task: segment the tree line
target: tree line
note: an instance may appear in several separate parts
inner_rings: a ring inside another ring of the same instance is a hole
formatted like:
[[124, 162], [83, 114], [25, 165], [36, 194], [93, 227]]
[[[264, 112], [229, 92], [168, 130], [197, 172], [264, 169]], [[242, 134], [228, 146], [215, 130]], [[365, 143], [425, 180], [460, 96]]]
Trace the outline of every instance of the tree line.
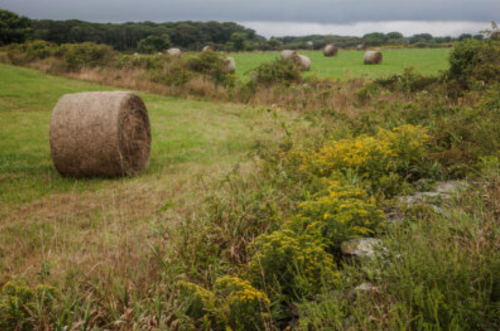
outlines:
[[187, 50], [199, 50], [206, 45], [212, 46], [219, 50], [232, 51], [255, 50], [277, 50], [286, 48], [297, 49], [320, 49], [329, 44], [334, 44], [338, 47], [345, 48], [353, 47], [362, 43], [368, 46], [383, 46], [392, 45], [396, 46], [409, 45], [425, 47], [441, 47], [446, 44], [467, 39], [484, 39], [483, 34], [472, 35], [464, 34], [457, 38], [449, 37], [436, 37], [426, 33], [405, 37], [399, 32], [382, 33], [378, 32], [370, 33], [361, 37], [326, 35], [313, 35], [297, 37], [284, 37], [267, 39], [259, 35], [253, 30], [232, 22], [195, 22], [191, 21], [158, 23], [152, 22], [131, 22], [115, 24], [111, 23], [93, 23], [77, 20], [56, 21], [52, 20], [34, 20], [0, 8], [0, 46], [15, 43], [21, 43], [27, 40], [43, 40], [57, 44], [90, 42], [109, 45], [118, 51], [150, 53], [158, 52], [174, 46]]

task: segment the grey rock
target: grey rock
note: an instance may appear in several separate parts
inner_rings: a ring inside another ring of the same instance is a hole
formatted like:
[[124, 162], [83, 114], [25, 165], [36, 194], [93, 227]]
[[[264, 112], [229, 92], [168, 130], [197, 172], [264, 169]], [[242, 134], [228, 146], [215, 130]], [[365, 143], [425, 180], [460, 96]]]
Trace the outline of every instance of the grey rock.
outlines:
[[359, 239], [354, 239], [344, 242], [341, 246], [341, 250], [344, 255], [357, 257], [358, 258], [365, 258], [370, 259], [375, 258], [376, 250], [382, 247], [381, 245], [382, 241], [380, 239], [370, 238], [357, 238]]

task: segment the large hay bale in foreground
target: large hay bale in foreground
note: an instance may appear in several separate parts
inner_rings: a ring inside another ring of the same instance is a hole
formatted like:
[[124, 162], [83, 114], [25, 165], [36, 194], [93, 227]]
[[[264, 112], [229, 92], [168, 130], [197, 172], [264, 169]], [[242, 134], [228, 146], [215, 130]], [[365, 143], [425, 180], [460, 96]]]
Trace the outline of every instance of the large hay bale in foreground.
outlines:
[[281, 53], [281, 60], [283, 61], [287, 61], [292, 60], [294, 56], [297, 56], [297, 52], [292, 50], [283, 50]]
[[338, 48], [331, 44], [328, 44], [324, 49], [324, 56], [327, 57], [336, 57], [338, 54]]
[[364, 60], [364, 64], [369, 65], [376, 65], [381, 64], [383, 60], [383, 56], [381, 52], [375, 51], [369, 51], [365, 53]]
[[226, 64], [224, 68], [224, 72], [232, 74], [235, 74], [236, 68], [235, 59], [232, 57], [227, 57], [226, 60]]
[[214, 48], [211, 46], [205, 46], [204, 48], [203, 46], [202, 52], [213, 51], [214, 51]]
[[181, 57], [182, 53], [182, 51], [178, 48], [171, 48], [167, 50], [167, 54], [170, 56]]
[[64, 95], [55, 106], [52, 116], [50, 128], [50, 141], [52, 157], [55, 167], [61, 175], [78, 177], [93, 176], [134, 176], [140, 173], [148, 167], [150, 158], [151, 142], [150, 122], [145, 104], [140, 97], [131, 92], [90, 92]]
[[294, 61], [299, 64], [301, 70], [304, 71], [310, 71], [311, 67], [311, 60], [307, 56], [301, 55], [295, 55], [293, 58]]

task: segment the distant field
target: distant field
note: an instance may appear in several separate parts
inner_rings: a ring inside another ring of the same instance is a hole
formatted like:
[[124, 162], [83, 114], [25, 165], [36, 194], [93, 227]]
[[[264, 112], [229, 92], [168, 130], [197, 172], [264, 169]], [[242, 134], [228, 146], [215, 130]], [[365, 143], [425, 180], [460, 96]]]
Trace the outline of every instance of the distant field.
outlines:
[[[306, 55], [312, 59], [312, 70], [309, 74], [316, 74], [321, 77], [330, 78], [338, 78], [368, 76], [374, 78], [378, 78], [394, 74], [399, 73], [406, 67], [413, 67], [425, 75], [437, 75], [439, 71], [448, 69], [448, 57], [451, 49], [400, 49], [398, 50], [383, 50], [384, 62], [382, 65], [374, 66], [367, 66], [363, 64], [363, 58], [364, 52], [352, 51], [340, 51], [338, 57], [332, 58], [328, 58], [324, 57], [322, 52], [318, 51], [304, 51], [298, 53]], [[254, 52], [250, 53], [237, 53], [230, 55], [235, 58], [237, 71], [237, 76], [243, 76], [254, 68], [263, 63], [271, 61], [279, 57], [279, 52]]]

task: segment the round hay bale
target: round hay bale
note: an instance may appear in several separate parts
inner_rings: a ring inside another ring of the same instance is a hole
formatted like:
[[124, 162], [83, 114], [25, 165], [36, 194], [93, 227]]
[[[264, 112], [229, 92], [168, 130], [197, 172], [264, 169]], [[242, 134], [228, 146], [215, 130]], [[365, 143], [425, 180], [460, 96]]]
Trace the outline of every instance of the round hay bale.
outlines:
[[338, 54], [338, 48], [331, 44], [328, 44], [324, 49], [324, 56], [327, 57], [336, 57]]
[[293, 57], [297, 55], [297, 52], [292, 50], [283, 50], [281, 53], [281, 60], [284, 61], [288, 61], [293, 59]]
[[310, 71], [311, 67], [311, 59], [306, 56], [302, 55], [298, 55], [296, 54], [293, 58], [294, 61], [300, 65], [301, 72], [302, 71]]
[[203, 46], [202, 52], [213, 51], [214, 51], [214, 48], [211, 46], [205, 46], [204, 48]]
[[381, 64], [383, 60], [383, 56], [381, 52], [375, 51], [369, 51], [365, 53], [364, 58], [364, 64], [369, 65], [376, 65]]
[[167, 54], [170, 56], [177, 57], [181, 57], [182, 53], [182, 51], [178, 48], [171, 48], [167, 50]]
[[359, 51], [366, 50], [367, 48], [366, 44], [362, 43], [364, 44], [361, 44], [357, 45], [357, 50]]
[[224, 72], [232, 74], [235, 74], [236, 68], [236, 66], [235, 61], [233, 57], [227, 57], [226, 60], [226, 65], [224, 68]]
[[78, 177], [97, 176], [113, 177], [118, 176], [133, 176], [137, 175], [147, 168], [150, 160], [151, 144], [151, 135], [149, 118], [146, 107], [142, 99], [132, 92], [90, 92], [64, 95], [60, 98], [53, 111], [50, 128], [50, 140], [52, 159], [57, 170], [61, 175]]

